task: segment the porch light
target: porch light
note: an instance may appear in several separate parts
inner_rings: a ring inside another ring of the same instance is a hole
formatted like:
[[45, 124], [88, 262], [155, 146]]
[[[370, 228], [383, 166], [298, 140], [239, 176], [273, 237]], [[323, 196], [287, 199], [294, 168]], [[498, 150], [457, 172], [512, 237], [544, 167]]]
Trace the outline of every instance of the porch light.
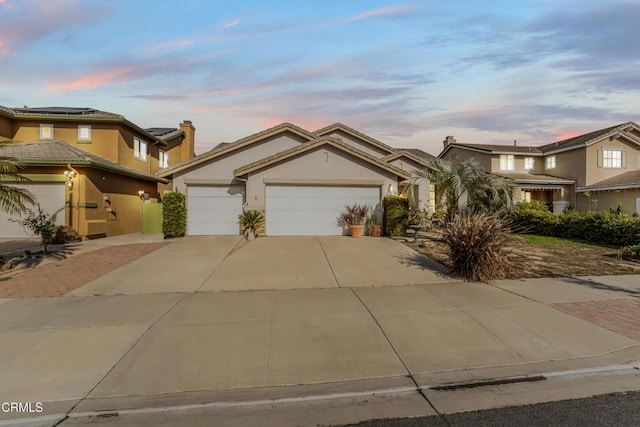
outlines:
[[137, 193], [141, 200], [142, 200], [144, 199], [144, 195], [145, 191], [141, 189], [140, 191], [139, 189]]

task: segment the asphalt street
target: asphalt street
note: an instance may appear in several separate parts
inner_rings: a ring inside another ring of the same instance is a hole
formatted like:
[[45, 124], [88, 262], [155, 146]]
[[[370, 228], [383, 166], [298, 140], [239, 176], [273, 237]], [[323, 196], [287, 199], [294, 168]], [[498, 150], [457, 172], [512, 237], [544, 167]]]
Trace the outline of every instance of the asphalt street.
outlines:
[[478, 427], [489, 426], [493, 427], [510, 426], [545, 427], [552, 426], [556, 427], [573, 426], [589, 427], [604, 426], [630, 427], [640, 425], [640, 391], [634, 392], [616, 393], [588, 398], [522, 406], [427, 417], [374, 420], [353, 424], [343, 425], [351, 427], [466, 427], [471, 426]]

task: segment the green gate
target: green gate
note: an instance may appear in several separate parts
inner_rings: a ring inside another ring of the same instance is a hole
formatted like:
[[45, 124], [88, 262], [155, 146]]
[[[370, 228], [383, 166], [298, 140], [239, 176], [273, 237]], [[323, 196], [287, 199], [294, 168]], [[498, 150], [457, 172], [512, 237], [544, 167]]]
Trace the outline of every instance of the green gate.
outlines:
[[142, 206], [142, 234], [153, 234], [162, 233], [162, 219], [163, 205], [160, 203], [143, 203]]

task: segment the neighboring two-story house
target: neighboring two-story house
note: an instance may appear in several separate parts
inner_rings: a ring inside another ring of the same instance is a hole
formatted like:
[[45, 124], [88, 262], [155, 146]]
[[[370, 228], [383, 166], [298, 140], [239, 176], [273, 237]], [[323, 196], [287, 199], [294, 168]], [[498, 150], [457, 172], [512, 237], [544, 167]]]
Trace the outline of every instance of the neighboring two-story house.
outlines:
[[[167, 180], [156, 175], [158, 170], [194, 157], [195, 129], [190, 121], [185, 121], [177, 128], [157, 128], [143, 129], [120, 115], [89, 108], [52, 107], [48, 108], [9, 108], [0, 106], [0, 141], [8, 141], [0, 146], [0, 156], [14, 158], [22, 164], [21, 174], [31, 179], [32, 183], [20, 186], [28, 189], [36, 198], [41, 208], [51, 215], [55, 223], [73, 227], [84, 237], [110, 236], [141, 231], [141, 203], [154, 202], [163, 191], [171, 188]], [[10, 221], [8, 214], [0, 213], [0, 237], [22, 237], [26, 234], [17, 223]]]
[[513, 178], [520, 188], [514, 195], [514, 201], [537, 200], [547, 204], [558, 213], [570, 207], [580, 210], [615, 208], [620, 202], [626, 214], [640, 213], [640, 128], [634, 121], [540, 146], [465, 144], [458, 143], [451, 136], [444, 140], [444, 148], [439, 157], [453, 161], [473, 157], [479, 159], [486, 170], [497, 175]]
[[173, 186], [187, 195], [187, 235], [240, 235], [237, 219], [243, 210], [260, 210], [266, 215], [266, 235], [341, 235], [348, 229], [337, 218], [347, 205], [358, 204], [371, 206], [379, 215], [382, 199], [387, 195], [407, 194], [413, 207], [428, 207], [430, 202], [430, 184], [422, 181], [418, 186], [410, 185], [414, 170], [424, 168], [430, 155], [419, 150], [396, 149], [356, 130], [339, 123], [311, 132], [289, 123], [284, 123], [230, 143], [223, 143], [208, 152], [159, 172], [159, 176], [172, 180]]

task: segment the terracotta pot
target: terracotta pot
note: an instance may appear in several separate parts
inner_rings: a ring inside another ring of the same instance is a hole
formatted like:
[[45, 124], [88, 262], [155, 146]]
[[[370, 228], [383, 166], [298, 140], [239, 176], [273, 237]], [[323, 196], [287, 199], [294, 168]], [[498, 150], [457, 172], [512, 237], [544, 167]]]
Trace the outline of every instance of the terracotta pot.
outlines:
[[380, 237], [381, 235], [381, 225], [377, 224], [379, 225], [372, 225], [370, 228], [370, 236], [373, 237]]
[[364, 225], [350, 225], [351, 235], [352, 237], [357, 238], [361, 237], [363, 234], [364, 229]]

